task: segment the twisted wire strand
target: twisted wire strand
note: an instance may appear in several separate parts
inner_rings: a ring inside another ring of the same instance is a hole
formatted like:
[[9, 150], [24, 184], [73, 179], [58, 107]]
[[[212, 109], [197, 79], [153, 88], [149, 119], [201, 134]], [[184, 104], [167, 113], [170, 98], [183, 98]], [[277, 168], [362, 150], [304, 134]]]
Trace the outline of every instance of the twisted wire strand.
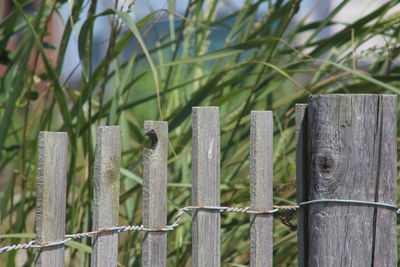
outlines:
[[34, 248], [45, 248], [57, 246], [62, 245], [70, 241], [85, 238], [91, 238], [94, 236], [99, 235], [103, 233], [115, 232], [117, 233], [131, 231], [154, 232], [167, 232], [175, 230], [180, 224], [183, 214], [196, 210], [214, 210], [220, 212], [244, 213], [249, 214], [272, 214], [280, 210], [285, 211], [292, 209], [298, 206], [274, 206], [274, 209], [270, 210], [261, 211], [251, 210], [250, 207], [241, 208], [239, 207], [230, 207], [208, 206], [187, 206], [179, 209], [172, 223], [162, 228], [149, 228], [142, 225], [134, 225], [110, 227], [106, 228], [101, 228], [94, 231], [71, 234], [66, 234], [64, 239], [59, 241], [49, 242], [39, 242], [35, 240], [32, 240], [27, 243], [11, 245], [0, 248], [0, 254], [15, 250]]
[[32, 240], [27, 243], [11, 245], [0, 248], [0, 254], [14, 250], [34, 248], [44, 248], [62, 245], [72, 240], [84, 238], [88, 238], [108, 232], [115, 232], [117, 233], [131, 231], [154, 232], [167, 232], [175, 230], [180, 224], [183, 214], [196, 210], [202, 210], [215, 211], [220, 213], [225, 212], [250, 214], [255, 215], [271, 215], [278, 212], [290, 213], [300, 208], [306, 207], [311, 204], [328, 203], [343, 203], [348, 204], [369, 205], [386, 208], [393, 210], [399, 215], [400, 210], [397, 206], [385, 203], [355, 200], [329, 199], [318, 199], [300, 203], [297, 205], [277, 206], [273, 206], [273, 209], [269, 210], [253, 210], [249, 207], [231, 207], [209, 206], [188, 206], [179, 209], [174, 219], [173, 223], [162, 228], [149, 228], [142, 225], [114, 226], [114, 227], [102, 228], [94, 231], [71, 234], [67, 234], [63, 240], [51, 242], [37, 242], [36, 240]]

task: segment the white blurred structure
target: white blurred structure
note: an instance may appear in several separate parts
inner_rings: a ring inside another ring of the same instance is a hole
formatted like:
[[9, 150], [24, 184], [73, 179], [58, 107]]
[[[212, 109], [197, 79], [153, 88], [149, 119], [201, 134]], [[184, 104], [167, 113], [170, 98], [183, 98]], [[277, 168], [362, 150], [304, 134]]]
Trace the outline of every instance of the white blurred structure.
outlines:
[[[350, 0], [333, 18], [333, 20], [339, 23], [326, 29], [316, 38], [325, 38], [345, 28], [345, 24], [350, 24], [361, 18], [386, 3], [390, 2], [390, 0]], [[302, 0], [301, 9], [297, 17], [299, 19], [303, 18], [308, 15], [306, 22], [313, 22], [322, 20], [328, 16], [334, 9], [344, 1], [342, 0]], [[383, 36], [377, 36], [372, 39], [364, 43], [357, 49], [356, 53], [367, 49], [371, 47], [379, 46], [383, 46], [386, 41]], [[390, 11], [390, 14], [400, 11], [400, 4]], [[357, 31], [353, 33], [357, 36]], [[304, 36], [305, 39], [308, 36]]]
[[[342, 10], [332, 19], [339, 24], [325, 28], [320, 34], [315, 37], [318, 39], [325, 38], [343, 29], [347, 23], [351, 23], [361, 18], [383, 4], [391, 0], [349, 0]], [[185, 12], [189, 0], [175, 0], [175, 5], [170, 7], [171, 0], [119, 0], [117, 7], [125, 11], [130, 8], [132, 16], [135, 20], [139, 20], [153, 11], [163, 8], [169, 8], [181, 14]], [[307, 23], [323, 20], [329, 14], [340, 4], [345, 0], [302, 0], [299, 12], [296, 16], [294, 22], [305, 19]], [[77, 56], [77, 36], [73, 36], [71, 40], [74, 44], [68, 46], [68, 50], [63, 69], [64, 77], [67, 77], [79, 64], [79, 60]], [[110, 27], [107, 18], [101, 18], [96, 21], [95, 32], [94, 34], [97, 41], [97, 47], [100, 54], [102, 50], [108, 45], [106, 41]], [[372, 39], [364, 43], [355, 50], [355, 54], [372, 47], [377, 46], [383, 47], [386, 41], [383, 36], [377, 36]], [[236, 9], [240, 9], [245, 0], [221, 0], [221, 13], [225, 10], [231, 12]], [[116, 0], [104, 0], [99, 2], [98, 13], [106, 9], [116, 7]], [[307, 32], [298, 36], [293, 45], [301, 43], [311, 35]], [[61, 10], [65, 20], [70, 12], [66, 3]], [[259, 15], [265, 14], [267, 5], [265, 3], [260, 6]], [[80, 75], [80, 70], [78, 66], [73, 77], [79, 79]], [[400, 3], [390, 11], [392, 13], [400, 11]], [[78, 24], [75, 31], [76, 35], [79, 31], [83, 18]], [[205, 5], [209, 2], [206, 0]], [[353, 34], [357, 35], [357, 31]]]

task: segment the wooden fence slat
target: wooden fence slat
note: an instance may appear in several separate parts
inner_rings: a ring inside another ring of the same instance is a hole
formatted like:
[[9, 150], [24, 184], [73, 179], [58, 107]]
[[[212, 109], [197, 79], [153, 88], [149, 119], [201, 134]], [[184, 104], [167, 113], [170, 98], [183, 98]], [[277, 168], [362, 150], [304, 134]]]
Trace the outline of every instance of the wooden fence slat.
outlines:
[[[220, 206], [220, 138], [219, 111], [218, 107], [193, 107], [192, 112], [192, 132], [193, 136], [192, 145], [192, 202], [194, 206]], [[211, 266], [216, 267], [220, 266], [221, 257], [220, 254], [220, 215], [219, 211], [203, 210], [193, 210], [192, 233], [192, 267], [200, 267]]]
[[[60, 241], [64, 239], [65, 233], [66, 186], [67, 155], [68, 143], [68, 138], [67, 133], [61, 132], [45, 132], [41, 131], [39, 137], [38, 175], [37, 186], [36, 217], [36, 240], [39, 242]], [[63, 244], [55, 247], [44, 248], [36, 250], [35, 261], [35, 266], [64, 266], [64, 254], [65, 248]]]
[[[273, 146], [273, 115], [271, 111], [251, 111], [250, 150], [250, 165], [251, 187], [251, 210], [271, 210], [273, 206], [273, 185], [272, 174], [273, 168], [272, 164]], [[272, 223], [273, 218], [271, 214], [267, 215], [258, 214], [250, 216], [250, 231], [251, 243], [250, 266], [265, 267], [272, 266], [273, 245], [272, 242]]]
[[[396, 205], [396, 179], [397, 175], [396, 156], [397, 151], [396, 142], [397, 129], [396, 122], [397, 97], [392, 95], [317, 95], [310, 97], [308, 108], [308, 184], [307, 192], [310, 200], [317, 199], [348, 199], [381, 202]], [[308, 226], [309, 242], [307, 266], [397, 266], [396, 223], [396, 213], [385, 208], [347, 204], [321, 203], [308, 206]]]
[[[305, 173], [306, 169], [307, 169], [305, 165], [307, 163], [306, 156], [307, 147], [306, 143], [307, 125], [307, 117], [306, 112], [307, 104], [295, 104], [295, 116], [296, 138], [296, 193], [297, 203], [307, 201], [306, 190], [304, 190], [307, 181]], [[306, 258], [307, 258], [305, 250], [307, 246], [307, 236], [306, 232], [308, 227], [304, 227], [307, 223], [307, 210], [303, 209], [299, 209], [297, 212], [297, 225], [298, 247], [298, 267], [304, 267], [308, 265], [304, 263]]]
[[[120, 126], [102, 126], [97, 128], [96, 139], [96, 154], [94, 172], [94, 182], [95, 186], [94, 191], [93, 214], [93, 230], [106, 227], [118, 226], [119, 208], [120, 178], [119, 172], [121, 159], [121, 130]], [[118, 252], [118, 233], [112, 232], [98, 234], [92, 238], [92, 245], [91, 266], [100, 267], [117, 266]]]
[[[396, 206], [397, 202], [397, 123], [397, 108], [398, 106], [397, 95], [380, 95], [378, 101], [378, 118], [381, 142], [379, 148], [379, 162], [376, 168], [379, 175], [376, 187], [375, 201], [388, 203]], [[373, 257], [373, 266], [397, 266], [397, 214], [391, 210], [379, 208], [374, 212], [375, 220], [375, 233]]]
[[[150, 148], [145, 148], [144, 150], [143, 199], [143, 226], [153, 228], [162, 228], [166, 226], [167, 222], [167, 169], [168, 147], [168, 124], [164, 121], [144, 121], [144, 134], [150, 137], [152, 144]], [[157, 266], [167, 266], [167, 232], [146, 232], [143, 234], [142, 247], [142, 266], [146, 267]]]

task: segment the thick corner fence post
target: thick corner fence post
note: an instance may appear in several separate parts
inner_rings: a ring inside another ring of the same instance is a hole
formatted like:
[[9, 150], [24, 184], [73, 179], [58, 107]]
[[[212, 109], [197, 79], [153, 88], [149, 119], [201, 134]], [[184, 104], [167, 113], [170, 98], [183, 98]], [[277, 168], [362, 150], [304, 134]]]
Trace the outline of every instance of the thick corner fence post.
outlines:
[[[36, 215], [36, 242], [41, 243], [60, 241], [64, 239], [65, 231], [66, 190], [67, 151], [68, 147], [68, 138], [67, 133], [61, 132], [40, 132], [39, 139], [38, 171], [37, 190]], [[64, 253], [65, 249], [64, 244], [46, 248], [36, 249], [35, 264], [36, 267], [49, 266], [64, 266]]]
[[[151, 148], [144, 148], [144, 170], [143, 179], [144, 183], [143, 192], [143, 225], [147, 228], [164, 228], [167, 223], [167, 169], [168, 147], [168, 124], [164, 121], [144, 121], [144, 132], [151, 140]], [[142, 266], [147, 267], [158, 266], [162, 267], [167, 265], [167, 232], [144, 232], [142, 242]]]
[[[305, 165], [306, 165], [307, 161], [307, 146], [306, 142], [307, 130], [307, 117], [306, 112], [307, 108], [307, 104], [296, 104], [295, 109], [295, 119], [296, 141], [296, 193], [297, 203], [303, 203], [307, 198], [305, 188], [307, 187], [306, 184], [307, 181], [305, 173], [307, 169]], [[307, 227], [304, 226], [307, 225], [307, 209], [298, 209], [297, 214], [297, 226], [298, 248], [298, 255], [297, 255], [299, 267], [306, 267], [305, 259], [307, 258], [306, 253], [307, 236]]]
[[[272, 210], [273, 206], [273, 181], [272, 177], [273, 165], [272, 157], [273, 153], [273, 115], [271, 111], [251, 111], [250, 148], [250, 167], [251, 189], [251, 210]], [[250, 216], [250, 233], [251, 241], [250, 266], [255, 267], [272, 267], [273, 246], [272, 242], [272, 214], [255, 214]]]
[[[119, 173], [121, 158], [121, 130], [120, 126], [102, 126], [97, 128], [96, 141], [96, 154], [94, 170], [94, 184], [93, 225], [93, 230], [107, 227], [118, 226], [119, 208], [120, 176]], [[92, 245], [91, 266], [96, 267], [105, 266], [117, 266], [118, 252], [118, 232], [105, 232], [94, 236], [92, 239]]]
[[[194, 107], [192, 110], [192, 132], [193, 136], [192, 145], [192, 202], [193, 206], [220, 206], [220, 138], [219, 109], [216, 107]], [[206, 210], [196, 209], [193, 211], [192, 234], [192, 267], [202, 267], [211, 266], [216, 267], [220, 266], [221, 257], [220, 252], [220, 212], [217, 210]]]
[[[307, 180], [308, 184], [306, 189], [308, 200], [325, 199], [340, 199], [379, 202], [396, 205], [397, 151], [396, 141], [397, 131], [397, 96], [393, 95], [318, 95], [310, 97], [308, 107], [308, 120], [307, 139], [308, 149]], [[343, 203], [315, 203], [305, 207], [308, 211], [308, 251], [307, 266], [354, 266], [397, 266], [396, 221], [396, 210], [377, 206]]]

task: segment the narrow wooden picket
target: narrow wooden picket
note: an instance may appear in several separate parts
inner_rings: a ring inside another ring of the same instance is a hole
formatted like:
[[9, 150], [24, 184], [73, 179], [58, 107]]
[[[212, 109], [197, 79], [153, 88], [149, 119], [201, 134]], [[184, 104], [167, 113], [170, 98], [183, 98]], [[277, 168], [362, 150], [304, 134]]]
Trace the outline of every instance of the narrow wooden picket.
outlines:
[[[93, 230], [106, 227], [118, 226], [119, 210], [120, 177], [119, 173], [121, 157], [121, 128], [118, 126], [102, 126], [97, 129], [96, 142], [96, 154], [94, 172], [94, 181], [95, 185], [94, 190], [93, 217]], [[92, 238], [92, 245], [91, 266], [96, 267], [100, 267], [117, 266], [118, 252], [118, 232], [107, 232], [98, 234]]]
[[[151, 140], [151, 147], [145, 148], [143, 156], [144, 166], [143, 183], [144, 181], [143, 192], [143, 225], [148, 228], [162, 228], [166, 226], [167, 220], [167, 167], [168, 145], [168, 126], [167, 122], [161, 121], [144, 121], [144, 131], [145, 135], [149, 136]], [[144, 232], [142, 242], [142, 266], [146, 267], [157, 266], [167, 266], [167, 232]]]
[[[307, 147], [306, 143], [307, 127], [307, 116], [305, 115], [307, 106], [307, 104], [296, 104], [295, 109], [296, 150], [296, 193], [297, 203], [301, 203], [307, 200], [307, 193], [305, 189], [307, 181], [305, 173], [307, 169], [305, 165], [307, 162]], [[299, 267], [306, 267], [307, 265], [305, 261], [307, 257], [307, 240], [308, 236], [306, 232], [308, 231], [307, 227], [307, 218], [308, 218], [306, 209], [299, 209], [297, 213], [297, 226], [298, 248], [298, 255], [297, 255]]]
[[[193, 206], [220, 206], [220, 140], [219, 109], [216, 107], [194, 107], [192, 110], [192, 133], [193, 137], [192, 144], [192, 202]], [[211, 266], [216, 267], [220, 266], [221, 259], [220, 252], [220, 214], [218, 210], [204, 210], [198, 209], [193, 211], [192, 234], [192, 266], [196, 267]]]
[[[272, 210], [273, 205], [272, 174], [273, 128], [273, 117], [271, 111], [251, 111], [250, 152], [250, 165], [251, 187], [251, 209], [260, 211], [267, 210]], [[273, 250], [272, 237], [272, 214], [259, 214], [250, 216], [250, 233], [251, 241], [250, 266], [267, 267], [272, 266], [272, 254]]]
[[[68, 147], [68, 137], [66, 132], [40, 132], [39, 139], [38, 171], [37, 188], [36, 213], [36, 241], [40, 243], [44, 243], [52, 241], [60, 241], [64, 239], [65, 231], [66, 190], [67, 151]], [[64, 266], [64, 252], [65, 248], [63, 244], [57, 246], [46, 248], [37, 249], [35, 256], [35, 266], [39, 267], [56, 266], [54, 267]]]

